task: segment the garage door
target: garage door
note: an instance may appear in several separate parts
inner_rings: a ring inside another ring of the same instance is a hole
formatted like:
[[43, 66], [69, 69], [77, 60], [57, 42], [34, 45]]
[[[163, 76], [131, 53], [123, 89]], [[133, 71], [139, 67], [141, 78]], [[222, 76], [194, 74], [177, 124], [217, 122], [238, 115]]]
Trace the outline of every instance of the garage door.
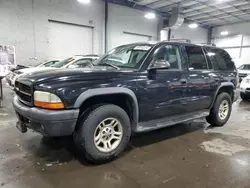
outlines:
[[89, 27], [82, 26], [70, 24], [51, 21], [49, 21], [49, 58], [52, 59], [63, 59], [73, 55], [88, 54], [92, 54], [93, 52], [93, 29]]

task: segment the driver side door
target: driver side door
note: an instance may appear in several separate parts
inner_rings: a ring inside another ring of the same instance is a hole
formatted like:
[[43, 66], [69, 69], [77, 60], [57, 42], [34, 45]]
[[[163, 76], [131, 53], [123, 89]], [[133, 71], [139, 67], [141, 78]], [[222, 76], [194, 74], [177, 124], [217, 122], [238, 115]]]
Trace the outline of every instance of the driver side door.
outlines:
[[170, 69], [155, 69], [146, 71], [141, 73], [140, 78], [138, 82], [139, 86], [139, 105], [140, 115], [139, 120], [142, 122], [155, 119], [160, 119], [183, 114], [185, 111], [182, 103], [186, 102], [185, 101], [185, 93], [183, 89], [183, 84], [186, 84], [186, 81], [181, 79], [183, 71], [182, 68], [182, 62], [180, 53], [181, 53], [180, 49], [178, 45], [167, 44], [158, 48], [155, 52], [151, 65], [153, 67], [154, 62], [161, 60], [167, 61], [170, 65]]

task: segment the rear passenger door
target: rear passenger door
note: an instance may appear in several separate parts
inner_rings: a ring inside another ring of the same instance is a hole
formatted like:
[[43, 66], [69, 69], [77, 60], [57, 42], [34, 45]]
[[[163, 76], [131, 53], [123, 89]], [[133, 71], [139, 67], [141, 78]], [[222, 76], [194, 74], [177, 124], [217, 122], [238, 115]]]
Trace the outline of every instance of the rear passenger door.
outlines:
[[186, 74], [182, 75], [187, 78], [187, 84], [185, 85], [186, 89], [186, 111], [189, 112], [201, 111], [202, 110], [209, 109], [213, 99], [215, 90], [220, 81], [220, 77], [214, 74], [213, 67], [210, 60], [201, 46], [188, 45], [184, 46], [185, 56], [188, 66]]

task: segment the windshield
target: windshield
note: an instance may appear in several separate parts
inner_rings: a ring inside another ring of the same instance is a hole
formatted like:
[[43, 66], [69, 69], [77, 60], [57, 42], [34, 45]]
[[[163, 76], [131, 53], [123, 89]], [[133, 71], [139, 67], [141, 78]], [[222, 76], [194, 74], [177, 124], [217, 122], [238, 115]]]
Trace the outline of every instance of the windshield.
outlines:
[[129, 44], [131, 45], [126, 45], [118, 47], [112, 50], [101, 58], [93, 63], [95, 65], [99, 65], [99, 66], [107, 64], [110, 64], [120, 68], [139, 68], [141, 61], [146, 54], [152, 47], [152, 45], [148, 44]]
[[50, 67], [60, 68], [75, 60], [72, 56], [71, 58], [68, 58], [61, 61], [57, 62]]
[[245, 64], [247, 65], [242, 65], [237, 69], [242, 70], [250, 70], [250, 64]]
[[52, 60], [54, 61], [49, 61], [45, 63], [39, 65], [36, 67], [50, 67], [54, 65], [56, 63], [60, 61], [57, 60]]

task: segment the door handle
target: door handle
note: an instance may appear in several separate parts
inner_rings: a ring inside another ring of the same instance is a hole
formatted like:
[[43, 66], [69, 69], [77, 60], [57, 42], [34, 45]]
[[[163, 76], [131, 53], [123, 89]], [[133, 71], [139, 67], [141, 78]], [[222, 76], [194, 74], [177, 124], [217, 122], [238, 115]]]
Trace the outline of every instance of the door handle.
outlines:
[[187, 79], [180, 79], [181, 84], [186, 84], [187, 83]]

